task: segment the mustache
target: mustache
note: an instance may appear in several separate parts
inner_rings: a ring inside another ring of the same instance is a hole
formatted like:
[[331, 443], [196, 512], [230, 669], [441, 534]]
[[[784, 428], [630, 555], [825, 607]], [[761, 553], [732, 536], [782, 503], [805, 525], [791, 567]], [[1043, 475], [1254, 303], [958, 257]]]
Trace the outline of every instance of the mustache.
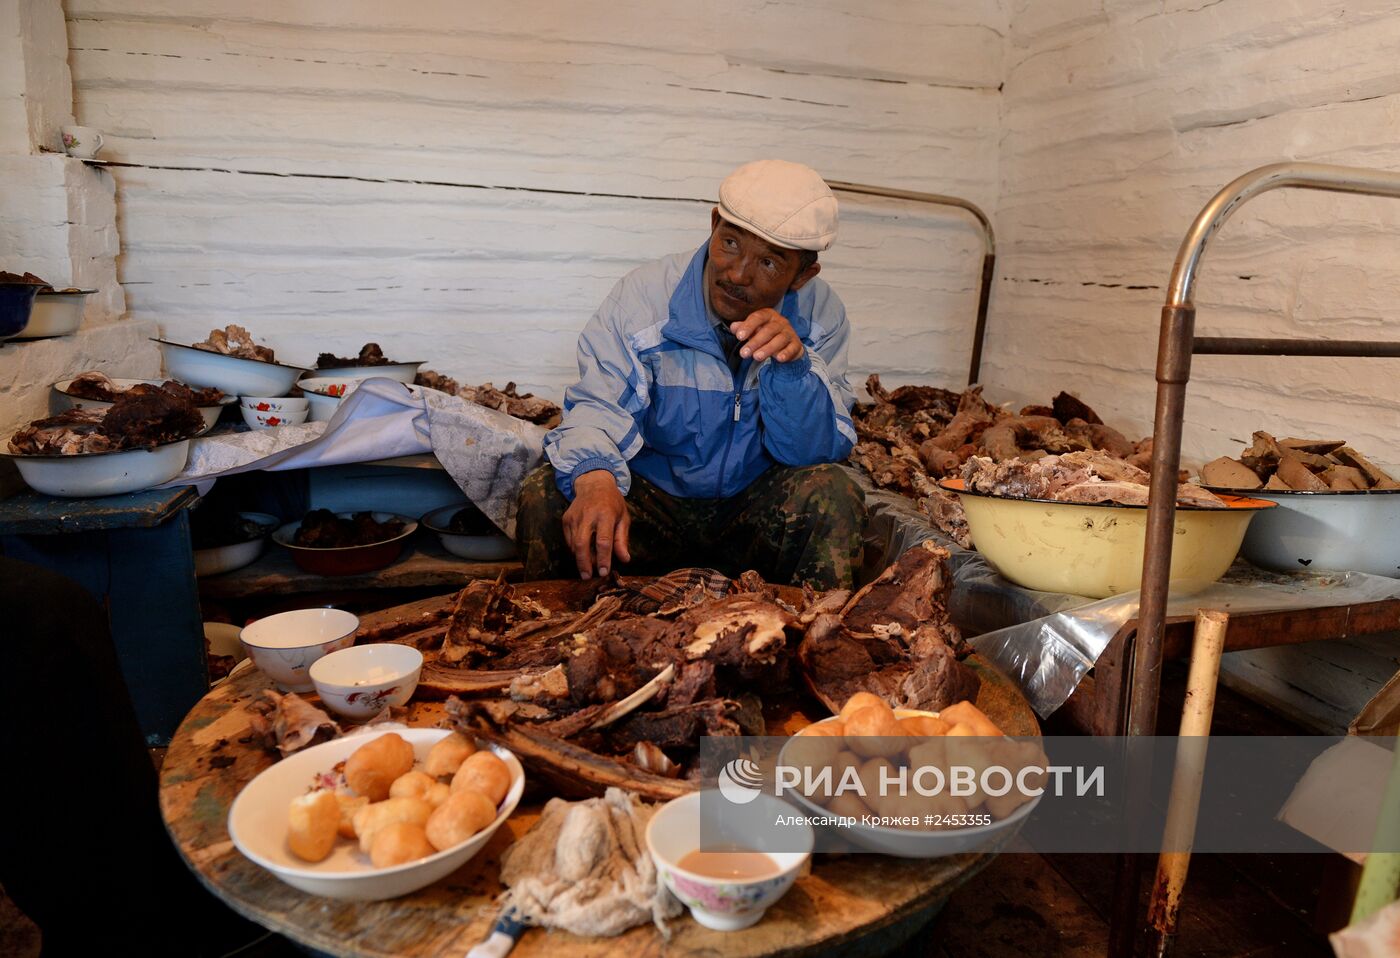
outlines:
[[750, 299], [747, 291], [742, 288], [721, 281], [717, 281], [715, 285], [729, 296], [744, 303], [748, 303]]

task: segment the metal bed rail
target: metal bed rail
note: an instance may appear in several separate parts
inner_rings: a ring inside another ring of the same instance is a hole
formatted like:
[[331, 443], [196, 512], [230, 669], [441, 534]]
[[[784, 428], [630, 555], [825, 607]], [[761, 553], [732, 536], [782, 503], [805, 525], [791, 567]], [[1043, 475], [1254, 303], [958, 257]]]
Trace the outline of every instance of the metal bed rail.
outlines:
[[[1400, 172], [1311, 163], [1277, 163], [1247, 172], [1221, 189], [1197, 215], [1181, 245], [1173, 267], [1161, 319], [1156, 374], [1157, 383], [1148, 515], [1137, 634], [1131, 650], [1131, 682], [1125, 707], [1120, 711], [1120, 734], [1154, 735], [1157, 721], [1184, 406], [1193, 355], [1271, 355], [1351, 357], [1400, 357], [1400, 342], [1212, 337], [1195, 336], [1196, 309], [1192, 299], [1197, 272], [1207, 245], [1232, 214], [1253, 197], [1275, 189], [1293, 188], [1400, 198]], [[1131, 955], [1137, 928], [1136, 914], [1140, 872], [1136, 856], [1120, 857], [1110, 955]]]
[[851, 193], [897, 199], [956, 208], [969, 212], [977, 221], [981, 229], [984, 243], [984, 252], [980, 280], [979, 295], [968, 379], [969, 387], [978, 381], [986, 329], [987, 316], [996, 260], [995, 236], [992, 224], [986, 213], [971, 201], [956, 196], [881, 187], [871, 185], [828, 180], [827, 184], [831, 189]]

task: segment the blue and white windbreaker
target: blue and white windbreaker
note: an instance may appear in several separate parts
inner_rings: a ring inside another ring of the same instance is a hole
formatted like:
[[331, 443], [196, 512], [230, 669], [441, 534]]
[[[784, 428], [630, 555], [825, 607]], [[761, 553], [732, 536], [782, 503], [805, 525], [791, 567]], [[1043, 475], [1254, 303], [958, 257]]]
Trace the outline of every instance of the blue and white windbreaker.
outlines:
[[845, 460], [856, 439], [849, 411], [855, 399], [846, 380], [849, 327], [842, 302], [819, 277], [785, 296], [778, 308], [804, 343], [804, 356], [788, 363], [743, 361], [737, 373], [731, 371], [705, 305], [703, 284], [708, 243], [693, 254], [678, 253], [637, 269], [619, 281], [585, 328], [578, 341], [579, 382], [566, 391], [562, 424], [547, 434], [544, 445], [563, 495], [572, 500], [574, 477], [601, 467], [612, 471], [625, 495], [634, 472], [675, 497], [729, 499], [775, 463], [797, 466]]

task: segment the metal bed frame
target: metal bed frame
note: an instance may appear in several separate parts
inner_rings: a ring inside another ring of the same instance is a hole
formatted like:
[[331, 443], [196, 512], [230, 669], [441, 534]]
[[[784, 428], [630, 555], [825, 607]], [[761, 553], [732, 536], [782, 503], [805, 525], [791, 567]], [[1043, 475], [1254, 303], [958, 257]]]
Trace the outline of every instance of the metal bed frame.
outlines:
[[986, 328], [987, 315], [996, 259], [995, 236], [990, 219], [980, 207], [968, 200], [955, 196], [881, 187], [871, 185], [828, 180], [828, 186], [833, 190], [858, 194], [885, 197], [961, 209], [971, 213], [980, 226], [984, 243], [984, 253], [981, 272], [979, 295], [968, 379], [969, 387], [978, 381]]
[[[1167, 620], [1166, 614], [1184, 407], [1192, 355], [1254, 355], [1400, 358], [1400, 342], [1253, 338], [1249, 337], [1202, 337], [1195, 334], [1196, 309], [1192, 299], [1196, 275], [1207, 244], [1236, 210], [1250, 199], [1274, 189], [1293, 188], [1400, 198], [1400, 172], [1310, 163], [1278, 163], [1247, 172], [1220, 190], [1196, 217], [1182, 242], [1173, 267], [1161, 319], [1156, 373], [1157, 387], [1147, 529], [1136, 635], [1122, 652], [1130, 666], [1131, 682], [1118, 708], [1119, 729], [1130, 735], [1155, 735]], [[1137, 856], [1120, 856], [1109, 954], [1118, 958], [1132, 954], [1136, 935], [1140, 861]], [[1395, 626], [1393, 610], [1386, 610], [1385, 625]], [[1342, 633], [1348, 631], [1349, 614], [1342, 618]], [[1270, 645], [1299, 640], [1282, 638]]]

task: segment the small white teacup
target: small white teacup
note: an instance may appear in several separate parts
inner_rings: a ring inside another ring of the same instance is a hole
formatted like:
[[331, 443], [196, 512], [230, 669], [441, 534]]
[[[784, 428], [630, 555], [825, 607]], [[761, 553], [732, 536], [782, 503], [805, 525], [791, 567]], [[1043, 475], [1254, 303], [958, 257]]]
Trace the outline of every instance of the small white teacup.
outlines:
[[93, 159], [102, 148], [104, 144], [104, 139], [100, 131], [91, 127], [70, 125], [61, 127], [62, 141], [66, 152], [71, 156], [82, 159]]

